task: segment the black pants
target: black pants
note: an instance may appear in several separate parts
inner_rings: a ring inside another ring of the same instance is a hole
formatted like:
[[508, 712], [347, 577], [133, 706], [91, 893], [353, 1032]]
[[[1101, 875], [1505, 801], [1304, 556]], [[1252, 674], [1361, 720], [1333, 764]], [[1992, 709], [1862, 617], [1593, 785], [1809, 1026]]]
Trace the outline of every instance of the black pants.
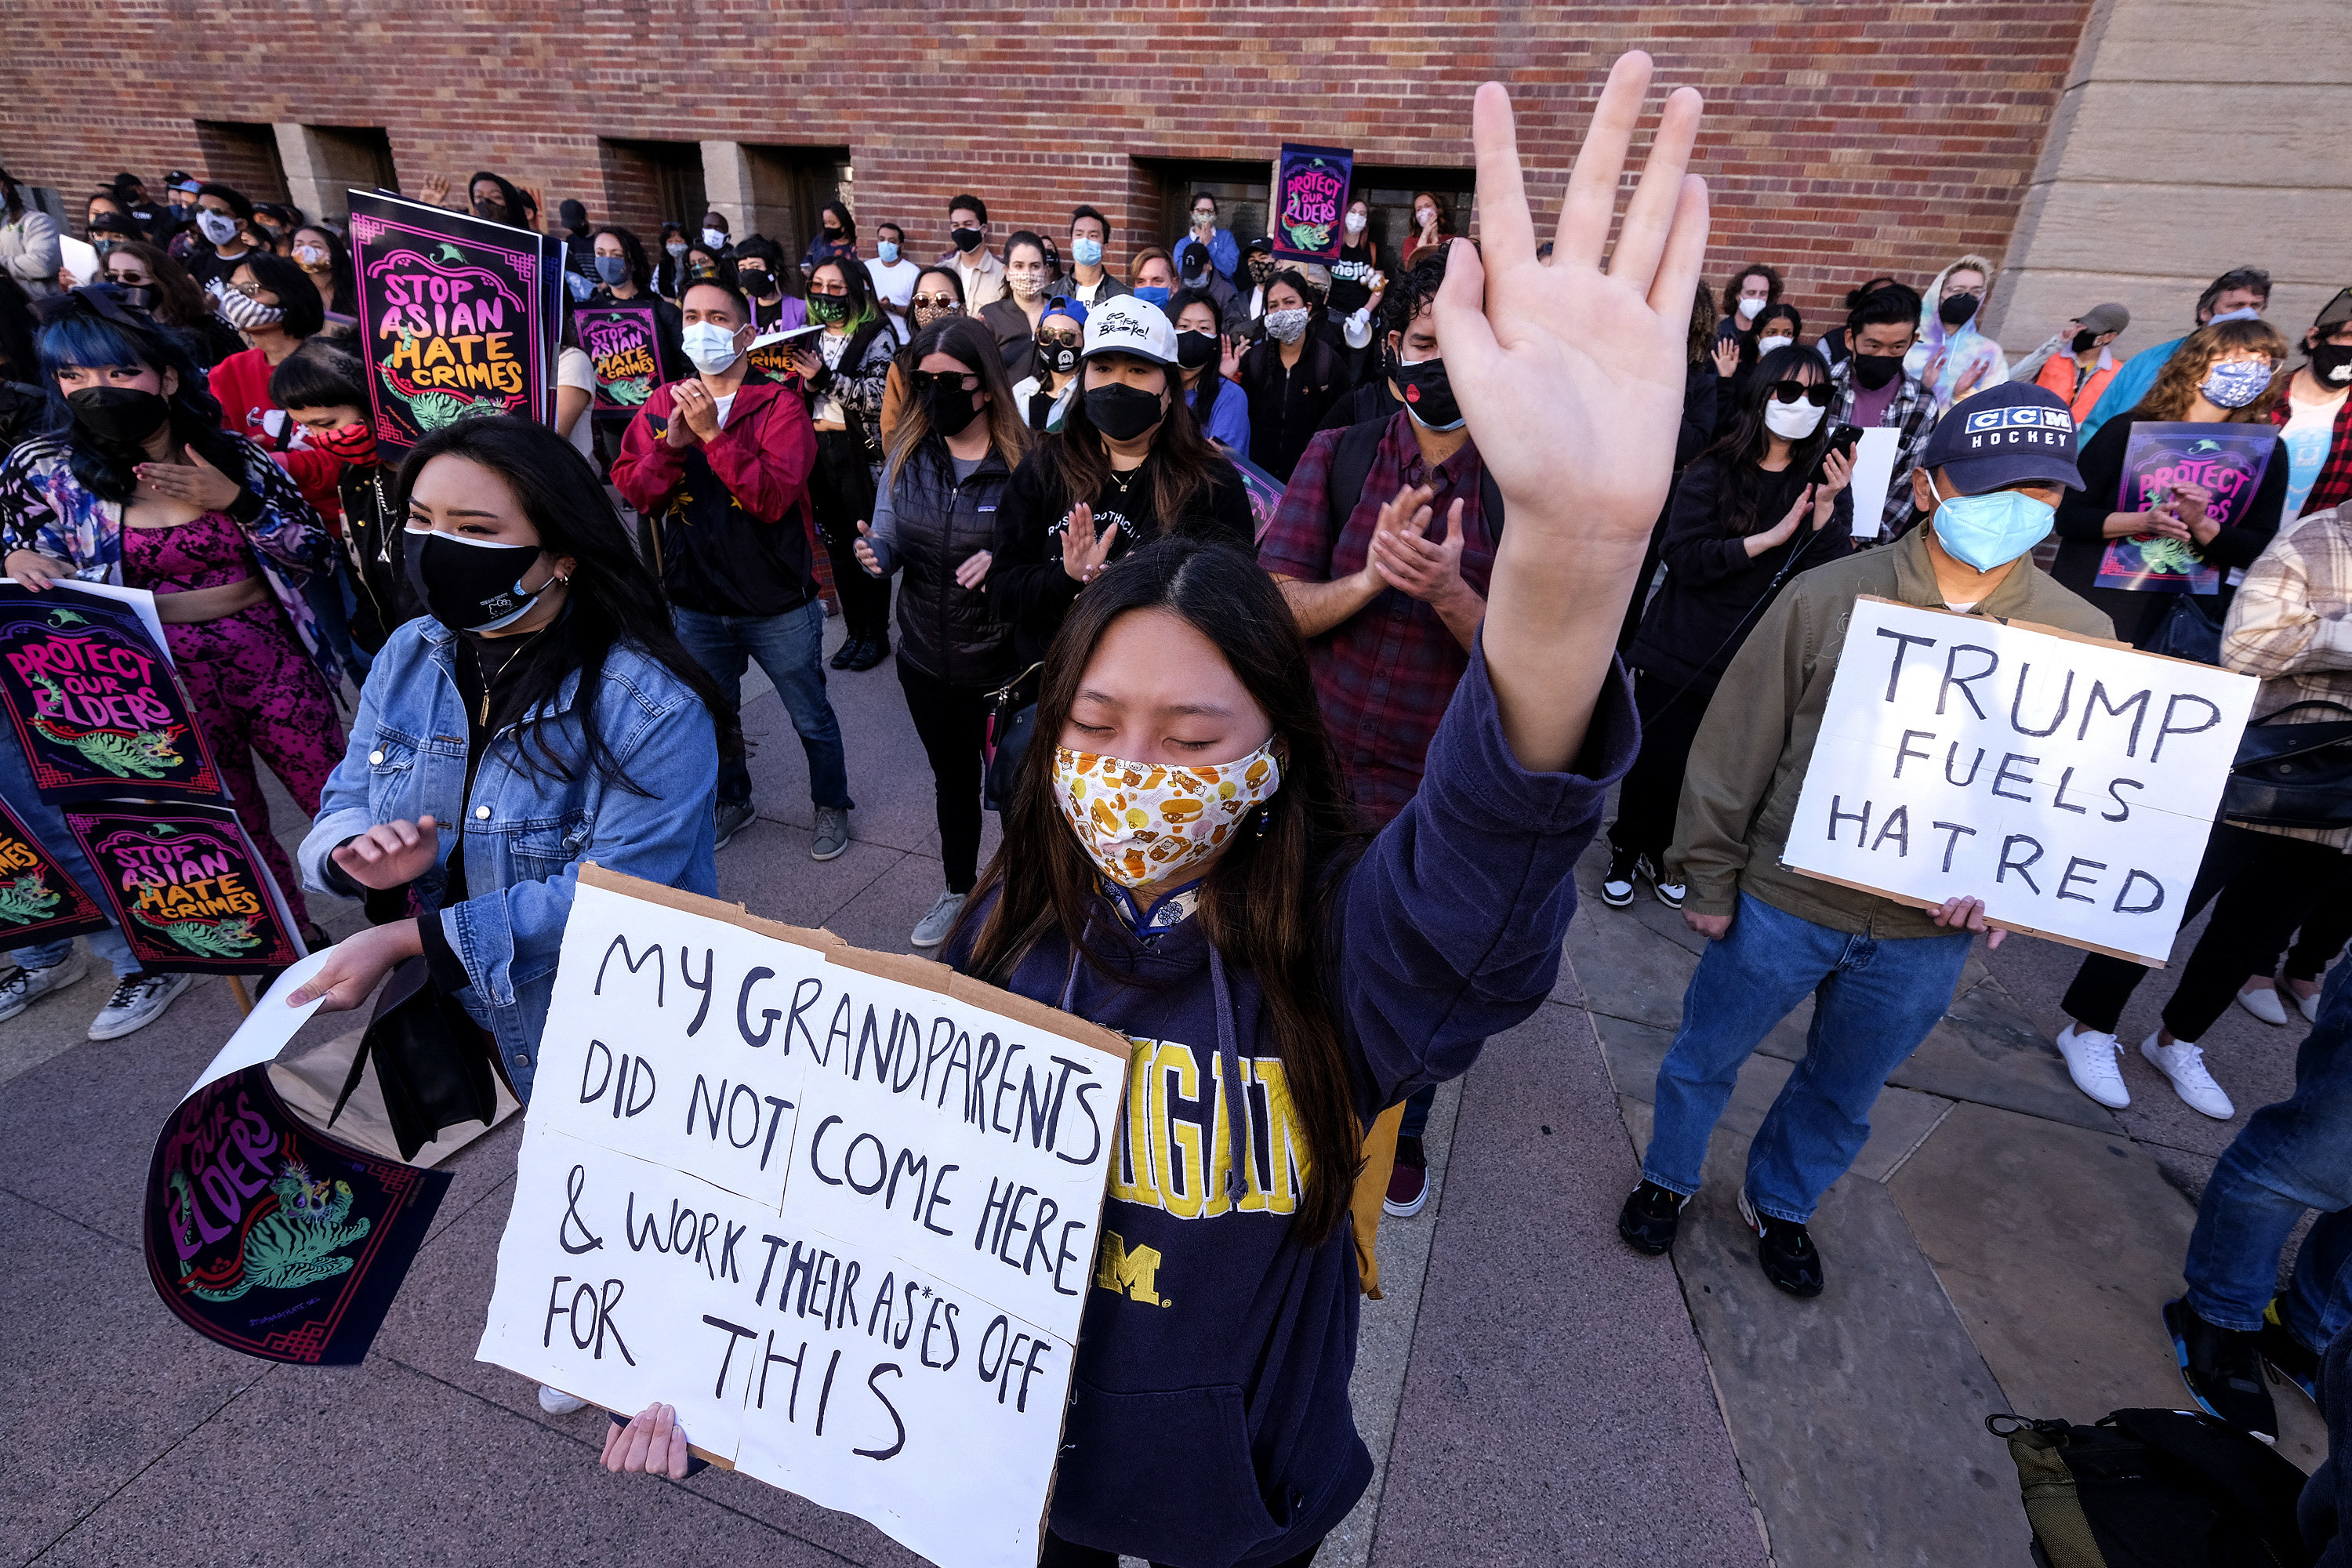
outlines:
[[911, 719], [934, 775], [936, 813], [947, 891], [968, 894], [974, 885], [982, 826], [982, 745], [990, 704], [988, 693], [953, 687], [917, 671], [902, 658], [896, 664]]
[[1673, 840], [1678, 803], [1689, 752], [1713, 693], [1713, 687], [1702, 684], [1683, 690], [1683, 681], [1643, 670], [1636, 674], [1635, 695], [1642, 728], [1639, 752], [1620, 787], [1618, 816], [1608, 831], [1612, 846], [1619, 850], [1646, 854], [1663, 870], [1664, 854]]
[[[2219, 896], [2212, 918], [2183, 968], [2178, 984], [2162, 1015], [2163, 1026], [2178, 1040], [2195, 1042], [2218, 1020], [2250, 975], [2270, 973], [2279, 952], [2318, 900], [2334, 886], [2343, 856], [2327, 846], [2221, 824], [2215, 827], [2179, 920], [2185, 924]], [[2096, 953], [2086, 956], [2061, 1004], [2064, 1013], [2090, 1029], [2112, 1035], [2126, 1001], [2147, 970], [2137, 963]]]
[[855, 554], [859, 522], [871, 521], [877, 491], [861, 441], [850, 431], [816, 431], [817, 457], [808, 483], [818, 535], [826, 551], [849, 638], [887, 643], [888, 583], [866, 574]]
[[2315, 982], [2352, 939], [2352, 855], [2346, 856], [2306, 918], [2285, 958], [2284, 973], [2288, 979]]
[[[1049, 1532], [1045, 1535], [1039, 1568], [1118, 1568], [1119, 1554], [1073, 1544]], [[1320, 1548], [1318, 1543], [1303, 1553], [1278, 1564], [1276, 1568], [1307, 1568]], [[1166, 1568], [1163, 1564], [1154, 1563], [1151, 1568]]]

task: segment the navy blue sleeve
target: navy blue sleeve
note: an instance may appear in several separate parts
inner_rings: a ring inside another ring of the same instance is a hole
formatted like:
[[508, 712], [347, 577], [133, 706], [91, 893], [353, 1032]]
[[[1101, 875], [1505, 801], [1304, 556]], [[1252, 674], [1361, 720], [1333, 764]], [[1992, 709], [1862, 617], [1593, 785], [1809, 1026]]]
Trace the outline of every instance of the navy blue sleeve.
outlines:
[[1632, 763], [1640, 740], [1630, 681], [1618, 665], [1603, 686], [1576, 772], [1540, 774], [1521, 767], [1504, 734], [1480, 640], [1431, 746], [1422, 786], [1403, 812], [1381, 833], [1339, 890], [1331, 992], [1349, 1044], [1359, 1111], [1366, 1118], [1423, 1085], [1466, 1071], [1486, 1039], [1531, 1016], [1556, 982], [1562, 943], [1577, 901], [1572, 869], [1598, 827], [1607, 791]]

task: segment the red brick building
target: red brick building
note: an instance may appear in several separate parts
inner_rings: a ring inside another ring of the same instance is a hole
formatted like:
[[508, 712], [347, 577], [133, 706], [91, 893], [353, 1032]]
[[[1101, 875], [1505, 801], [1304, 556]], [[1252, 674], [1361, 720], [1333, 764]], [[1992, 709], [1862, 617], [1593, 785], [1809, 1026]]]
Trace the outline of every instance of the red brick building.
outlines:
[[150, 180], [174, 167], [331, 214], [344, 187], [499, 171], [554, 203], [571, 196], [647, 236], [660, 217], [695, 218], [706, 200], [799, 251], [817, 203], [840, 184], [854, 203], [866, 255], [877, 220], [904, 224], [912, 257], [944, 249], [947, 196], [969, 188], [987, 199], [995, 238], [1025, 226], [1065, 237], [1070, 205], [1088, 201], [1113, 219], [1112, 261], [1175, 235], [1194, 186], [1215, 188], [1244, 237], [1261, 218], [1267, 162], [1284, 139], [1353, 147], [1391, 243], [1415, 188], [1444, 193], [1469, 222], [1469, 95], [1488, 77], [1511, 85], [1539, 200], [1554, 197], [1610, 59], [1631, 46], [1653, 52], [1663, 84], [1697, 86], [1709, 101], [1698, 166], [1716, 195], [1711, 282], [1752, 257], [1779, 266], [1811, 325], [1827, 326], [1833, 295], [1882, 268], [1921, 283], [1958, 252], [2003, 254], [2082, 33], [2090, 0], [1984, 0], [1979, 4], [1370, 5], [1013, 5], [731, 4], [300, 0], [278, 5], [18, 0], [0, 14], [11, 88], [0, 100], [0, 158], [22, 183], [58, 188], [78, 233], [84, 195], [125, 168]]

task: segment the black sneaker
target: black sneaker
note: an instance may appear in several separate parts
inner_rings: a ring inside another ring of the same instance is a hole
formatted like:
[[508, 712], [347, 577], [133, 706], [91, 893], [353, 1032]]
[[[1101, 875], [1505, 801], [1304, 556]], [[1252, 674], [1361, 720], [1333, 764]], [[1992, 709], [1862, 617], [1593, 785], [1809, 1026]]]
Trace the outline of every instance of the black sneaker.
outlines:
[[1640, 873], [1651, 879], [1654, 893], [1659, 901], [1673, 909], [1679, 910], [1683, 907], [1686, 885], [1667, 876], [1659, 862], [1645, 855], [1640, 858]]
[[887, 636], [879, 636], [861, 641], [856, 645], [852, 656], [845, 663], [845, 668], [848, 672], [860, 672], [870, 669], [880, 664], [889, 652], [889, 645]]
[[2261, 1356], [2277, 1374], [2292, 1384], [2316, 1404], [2322, 1356], [2304, 1344], [2284, 1322], [2280, 1315], [2278, 1300], [2274, 1298], [2265, 1310], [2263, 1329], [2258, 1332]]
[[1645, 1179], [1632, 1192], [1621, 1211], [1617, 1228], [1622, 1238], [1637, 1251], [1653, 1257], [1671, 1251], [1677, 1233], [1680, 1215], [1690, 1198]]
[[1601, 883], [1601, 895], [1604, 904], [1612, 908], [1624, 908], [1630, 905], [1634, 895], [1634, 879], [1644, 858], [1639, 852], [1612, 845], [1610, 863]]
[[844, 670], [863, 646], [863, 640], [854, 636], [845, 637], [844, 642], [828, 662], [831, 668], [837, 670]]
[[1805, 1225], [1759, 1214], [1743, 1187], [1738, 1203], [1743, 1220], [1759, 1237], [1759, 1260], [1767, 1278], [1776, 1288], [1796, 1298], [1808, 1299], [1819, 1296], [1825, 1288], [1822, 1258]]
[[2277, 1425], [2274, 1405], [2261, 1368], [2263, 1335], [2256, 1332], [2227, 1330], [2210, 1323], [2198, 1315], [2184, 1299], [2165, 1303], [2163, 1314], [2186, 1387], [2200, 1409], [2267, 1444], [2275, 1444]]

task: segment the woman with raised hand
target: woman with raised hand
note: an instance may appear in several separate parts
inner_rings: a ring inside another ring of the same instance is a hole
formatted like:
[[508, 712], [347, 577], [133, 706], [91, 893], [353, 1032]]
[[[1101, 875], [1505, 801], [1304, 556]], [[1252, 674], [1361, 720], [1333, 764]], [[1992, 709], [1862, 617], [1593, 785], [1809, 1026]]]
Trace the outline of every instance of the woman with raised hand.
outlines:
[[[1054, 648], [1005, 838], [946, 949], [956, 968], [1158, 1044], [1206, 1087], [1208, 1170], [1159, 1169], [1140, 1139], [1101, 1223], [1129, 1249], [1158, 1249], [1160, 1296], [1089, 1291], [1042, 1561], [1049, 1568], [1110, 1568], [1118, 1553], [1181, 1563], [1304, 1565], [1359, 1499], [1373, 1469], [1349, 1409], [1359, 1290], [1346, 1212], [1364, 1127], [1383, 1106], [1469, 1067], [1483, 1041], [1529, 1016], [1549, 991], [1575, 897], [1571, 870], [1634, 743], [1634, 720], [1612, 644], [1672, 472], [1690, 302], [1706, 236], [1705, 185], [1684, 174], [1700, 117], [1697, 93], [1684, 88], [1668, 100], [1607, 271], [1601, 262], [1651, 64], [1634, 53], [1614, 68], [1570, 184], [1550, 264], [1538, 263], [1505, 90], [1482, 87], [1475, 110], [1485, 258], [1457, 243], [1436, 309], [1459, 399], [1508, 508], [1479, 649], [1432, 748], [1421, 793], [1370, 844], [1356, 837], [1295, 627], [1272, 582], [1242, 550], [1181, 538], [1140, 547], [1083, 591]], [[608, 1437], [608, 1468], [683, 1475], [688, 1436], [659, 1404]], [[1138, 1129], [1174, 1110], [1139, 1071], [1127, 1089]], [[1141, 813], [1141, 828], [1088, 809], [1099, 799]], [[1260, 1101], [1244, 1082], [1284, 1086]]]

